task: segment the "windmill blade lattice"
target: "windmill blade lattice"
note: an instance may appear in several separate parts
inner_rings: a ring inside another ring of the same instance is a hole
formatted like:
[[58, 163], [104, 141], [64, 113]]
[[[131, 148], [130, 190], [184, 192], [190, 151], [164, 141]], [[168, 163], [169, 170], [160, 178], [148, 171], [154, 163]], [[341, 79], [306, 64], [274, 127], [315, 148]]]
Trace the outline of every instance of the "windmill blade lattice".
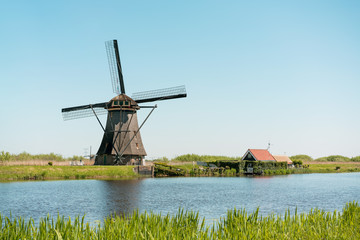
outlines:
[[113, 92], [117, 94], [118, 95], [125, 92], [121, 64], [118, 49], [117, 41], [116, 40], [106, 41], [105, 43], [108, 60], [110, 73], [112, 82]]
[[107, 102], [103, 103], [100, 103], [92, 105], [86, 105], [62, 109], [62, 115], [64, 120], [70, 120], [88, 117], [94, 116], [94, 114], [93, 109], [97, 115], [102, 115], [107, 114], [108, 110], [107, 112], [106, 106]]
[[184, 85], [180, 86], [168, 88], [147, 91], [135, 93], [131, 97], [138, 103], [142, 103], [155, 101], [173, 99], [178, 98], [182, 98], [187, 96], [186, 89]]

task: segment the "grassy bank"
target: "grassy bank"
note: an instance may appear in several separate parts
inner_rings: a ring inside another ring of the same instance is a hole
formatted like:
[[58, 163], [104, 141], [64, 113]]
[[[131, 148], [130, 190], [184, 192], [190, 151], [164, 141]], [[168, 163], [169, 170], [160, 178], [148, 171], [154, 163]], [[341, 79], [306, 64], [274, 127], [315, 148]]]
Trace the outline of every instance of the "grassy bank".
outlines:
[[311, 162], [307, 162], [303, 165], [309, 165], [308, 169], [310, 170], [310, 173], [327, 173], [346, 172], [360, 172], [360, 162]]
[[[159, 162], [155, 163], [155, 176], [239, 176], [244, 175], [243, 167], [239, 161], [232, 161], [228, 162], [226, 161], [216, 164], [223, 167], [212, 168], [212, 167], [201, 166], [194, 164], [190, 164], [186, 162], [178, 163], [180, 162]], [[360, 162], [306, 162], [301, 166], [293, 168], [284, 169], [268, 168], [263, 168], [263, 175], [280, 175], [293, 174], [316, 173], [333, 173], [356, 172], [360, 172]], [[215, 161], [213, 165], [216, 165]], [[228, 164], [228, 166], [224, 165]]]
[[[119, 178], [126, 178], [140, 176], [133, 171], [134, 166], [8, 166], [4, 165], [0, 167], [0, 181], [34, 180], [70, 179], [91, 179], [106, 178], [110, 179]], [[158, 176], [236, 176], [243, 175], [233, 168], [227, 168], [213, 169], [199, 166], [187, 163], [172, 165], [171, 163], [156, 164], [155, 173]], [[348, 163], [350, 162], [336, 163], [311, 162], [304, 164], [305, 168], [298, 168], [283, 170], [265, 170], [263, 175], [279, 175], [290, 174], [313, 173], [330, 173], [353, 172], [360, 172], [360, 163]]]
[[78, 179], [101, 178], [121, 178], [134, 177], [138, 175], [133, 171], [134, 166], [0, 166], [0, 180], [4, 181], [19, 180], [39, 180], [62, 179]]
[[271, 215], [264, 217], [260, 216], [257, 210], [250, 214], [243, 210], [236, 210], [228, 211], [227, 216], [211, 226], [206, 225], [204, 220], [197, 213], [180, 211], [175, 216], [143, 213], [136, 212], [126, 217], [115, 216], [105, 219], [103, 223], [93, 227], [84, 222], [84, 218], [68, 219], [61, 217], [54, 219], [50, 217], [43, 218], [37, 226], [32, 219], [26, 221], [21, 217], [9, 219], [0, 215], [0, 239], [360, 239], [360, 206], [356, 202], [346, 204], [342, 212], [327, 213], [315, 208], [308, 213], [294, 214], [290, 215], [290, 211], [286, 211], [284, 216]]
[[313, 161], [315, 162], [305, 162], [302, 166], [302, 167], [287, 169], [286, 171], [265, 171], [265, 175], [272, 175], [293, 174], [314, 173], [337, 173], [356, 172], [360, 172], [360, 162], [335, 162], [337, 163], [329, 162], [317, 162]]

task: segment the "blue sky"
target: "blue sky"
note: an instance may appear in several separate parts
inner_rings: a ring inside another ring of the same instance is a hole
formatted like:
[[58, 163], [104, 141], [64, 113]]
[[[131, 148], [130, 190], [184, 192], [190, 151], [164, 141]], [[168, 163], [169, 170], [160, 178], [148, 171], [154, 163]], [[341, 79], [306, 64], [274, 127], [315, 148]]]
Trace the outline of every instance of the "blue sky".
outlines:
[[[360, 80], [360, 1], [100, 1], [8, 1], [0, 7], [0, 104], [0, 149], [13, 153], [25, 151], [33, 154], [54, 152], [65, 156], [82, 155], [85, 149], [92, 145], [93, 153], [99, 147], [103, 133], [95, 118], [90, 118], [67, 121], [62, 121], [61, 108], [107, 101], [113, 97], [104, 41], [118, 39], [126, 91], [130, 95], [137, 92], [186, 84], [188, 98], [158, 102], [158, 107], [140, 132], [149, 158], [166, 156], [170, 158], [187, 153], [214, 155], [242, 156], [248, 148], [266, 148], [269, 141], [272, 145], [270, 150], [274, 154], [306, 154], [316, 157], [338, 154], [350, 157], [360, 155], [360, 110]], [[142, 110], [138, 112], [140, 122], [146, 117], [148, 110]]]

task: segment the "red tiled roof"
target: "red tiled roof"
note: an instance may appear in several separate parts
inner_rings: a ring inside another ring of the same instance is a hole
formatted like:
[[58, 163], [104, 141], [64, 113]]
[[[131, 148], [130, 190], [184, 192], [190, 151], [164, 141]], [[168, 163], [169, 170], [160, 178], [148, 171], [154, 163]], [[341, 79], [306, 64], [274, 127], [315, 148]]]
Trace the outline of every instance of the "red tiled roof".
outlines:
[[261, 161], [276, 161], [274, 157], [270, 154], [268, 150], [264, 149], [249, 149], [249, 150], [253, 156], [254, 156], [256, 160]]

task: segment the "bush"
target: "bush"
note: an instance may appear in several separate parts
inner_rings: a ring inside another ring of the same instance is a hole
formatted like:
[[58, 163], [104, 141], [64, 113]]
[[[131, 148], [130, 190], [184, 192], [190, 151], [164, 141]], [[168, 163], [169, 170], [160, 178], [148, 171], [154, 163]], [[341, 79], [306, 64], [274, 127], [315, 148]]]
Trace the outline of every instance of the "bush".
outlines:
[[243, 161], [235, 161], [223, 160], [225, 161], [220, 161], [210, 162], [208, 163], [212, 163], [219, 167], [229, 169], [235, 169], [238, 174], [239, 172], [239, 170], [241, 166], [240, 167], [240, 163]]
[[357, 157], [353, 157], [349, 160], [355, 162], [360, 162], [360, 156], [355, 156]]
[[163, 157], [161, 158], [159, 158], [152, 161], [156, 162], [169, 162], [169, 159], [167, 157]]
[[296, 161], [299, 160], [303, 162], [313, 161], [313, 158], [309, 157], [311, 156], [305, 155], [293, 155], [295, 156], [291, 156], [290, 158], [292, 161]]
[[351, 159], [347, 157], [339, 155], [333, 155], [326, 157], [322, 157], [315, 160], [316, 161], [322, 161], [339, 162], [346, 162], [351, 161]]
[[245, 172], [249, 164], [251, 164], [253, 169], [254, 174], [263, 174], [261, 173], [267, 174], [283, 174], [283, 172], [281, 171], [277, 173], [276, 172], [276, 170], [282, 170], [286, 171], [287, 167], [287, 162], [271, 162], [253, 161], [242, 161], [245, 163], [241, 164], [241, 167], [242, 165]]
[[0, 161], [9, 161], [11, 156], [9, 153], [10, 152], [6, 152], [2, 151], [0, 153]]
[[292, 161], [295, 166], [299, 166], [303, 164], [304, 163], [300, 160], [292, 160]]
[[50, 166], [53, 166], [53, 162], [48, 162], [49, 167]]
[[227, 160], [241, 160], [241, 158], [239, 157], [233, 157], [219, 156], [203, 155], [191, 154], [188, 154], [184, 155], [178, 156], [171, 160], [171, 161], [182, 162], [189, 162], [196, 161], [211, 162]]

